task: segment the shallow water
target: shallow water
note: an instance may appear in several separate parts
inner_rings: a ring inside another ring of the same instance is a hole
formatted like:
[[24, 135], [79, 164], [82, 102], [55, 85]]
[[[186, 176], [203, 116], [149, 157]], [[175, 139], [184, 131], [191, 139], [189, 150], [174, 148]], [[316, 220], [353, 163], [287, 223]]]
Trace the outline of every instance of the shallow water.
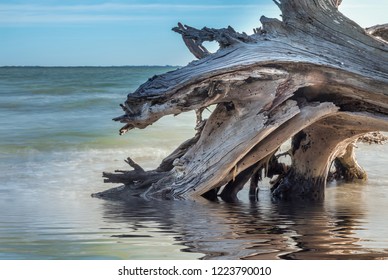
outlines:
[[246, 190], [239, 194], [241, 201], [237, 203], [198, 201], [146, 201], [136, 198], [126, 203], [98, 200], [89, 194], [115, 186], [102, 183], [101, 172], [128, 168], [122, 160], [130, 155], [145, 168], [152, 168], [175, 147], [193, 134], [194, 121], [192, 113], [164, 119], [145, 130], [135, 130], [124, 136], [116, 135], [120, 125], [110, 120], [122, 113], [118, 104], [124, 101], [126, 94], [153, 75], [173, 69], [160, 67], [124, 67], [120, 68], [0, 68], [0, 177], [0, 259], [239, 259], [388, 259], [388, 222], [386, 218], [388, 201], [387, 146], [360, 145], [357, 151], [360, 163], [368, 170], [369, 178], [365, 184], [329, 184], [325, 200], [322, 204], [304, 205], [276, 202], [271, 200], [268, 187], [264, 182], [260, 187], [258, 202], [249, 202]]

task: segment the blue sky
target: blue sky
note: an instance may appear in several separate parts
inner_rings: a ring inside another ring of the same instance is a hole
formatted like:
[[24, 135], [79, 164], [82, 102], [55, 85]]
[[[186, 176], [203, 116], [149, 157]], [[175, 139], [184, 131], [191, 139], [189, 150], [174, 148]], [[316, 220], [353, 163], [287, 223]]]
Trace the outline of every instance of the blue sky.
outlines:
[[[143, 1], [97, 0], [70, 1], [66, 0], [0, 0], [0, 65], [27, 66], [35, 65], [46, 66], [80, 66], [141, 65], [184, 65], [194, 59], [184, 45], [179, 35], [171, 31], [178, 21], [199, 28], [205, 26], [219, 28], [230, 25], [237, 30], [251, 34], [253, 28], [260, 26], [259, 17], [263, 15], [270, 17], [279, 17], [280, 12], [271, 0], [232, 0], [228, 1], [206, 0], [189, 1], [177, 0], [147, 0]], [[344, 0], [340, 10], [346, 15], [365, 27], [388, 22], [388, 0]]]

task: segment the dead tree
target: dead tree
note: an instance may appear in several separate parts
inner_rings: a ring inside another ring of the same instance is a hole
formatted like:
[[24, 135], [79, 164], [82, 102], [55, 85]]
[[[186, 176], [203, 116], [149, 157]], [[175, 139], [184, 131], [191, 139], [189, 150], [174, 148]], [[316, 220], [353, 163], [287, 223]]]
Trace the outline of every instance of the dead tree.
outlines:
[[[173, 30], [181, 34], [188, 48], [198, 59], [179, 69], [151, 78], [128, 96], [122, 107], [125, 114], [113, 120], [125, 123], [120, 133], [136, 128], [144, 129], [165, 115], [173, 115], [192, 110], [197, 111], [197, 133], [195, 137], [186, 141], [164, 160], [156, 170], [146, 171], [129, 159], [128, 163], [135, 170], [104, 174], [107, 182], [122, 183], [123, 187], [96, 194], [100, 197], [124, 197], [132, 195], [163, 199], [183, 199], [201, 196], [215, 197], [221, 188], [221, 196], [232, 199], [251, 178], [252, 195], [260, 176], [279, 175], [272, 189], [274, 196], [281, 198], [323, 200], [325, 186], [331, 163], [336, 159], [346, 171], [341, 170], [348, 178], [365, 177], [348, 147], [359, 137], [371, 131], [388, 131], [388, 64], [387, 25], [381, 25], [365, 30], [339, 12], [338, 7], [341, 1], [333, 0], [275, 0], [282, 13], [282, 20], [261, 17], [262, 26], [251, 35], [236, 32], [233, 28], [218, 29], [204, 28], [200, 30], [180, 24]], [[285, 166], [277, 162], [276, 152], [283, 143], [291, 137], [293, 142], [290, 150], [291, 166]], [[217, 41], [221, 48], [215, 53], [211, 53], [201, 44], [205, 41]], [[202, 120], [201, 111], [211, 105], [216, 105], [215, 109], [207, 120]]]

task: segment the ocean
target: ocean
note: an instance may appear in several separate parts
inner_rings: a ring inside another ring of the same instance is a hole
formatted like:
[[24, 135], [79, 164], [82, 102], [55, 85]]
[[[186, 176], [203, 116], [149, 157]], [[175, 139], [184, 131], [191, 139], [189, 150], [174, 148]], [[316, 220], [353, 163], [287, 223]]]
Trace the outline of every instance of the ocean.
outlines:
[[115, 202], [92, 198], [91, 194], [116, 186], [103, 183], [102, 172], [129, 168], [123, 160], [129, 156], [146, 169], [154, 168], [179, 144], [194, 135], [195, 118], [193, 113], [165, 117], [145, 130], [132, 130], [122, 137], [117, 133], [122, 124], [113, 122], [112, 118], [123, 114], [119, 104], [125, 101], [126, 96], [153, 75], [176, 69], [172, 67], [3, 67], [0, 70], [0, 259], [191, 259], [388, 259], [388, 171], [388, 146], [359, 144], [357, 151], [359, 162], [368, 172], [368, 182], [353, 184], [328, 184], [325, 202], [317, 204], [295, 204], [272, 201], [267, 182], [261, 183], [258, 202], [249, 202], [246, 189], [239, 194], [240, 202], [147, 201], [136, 197], [130, 202]]

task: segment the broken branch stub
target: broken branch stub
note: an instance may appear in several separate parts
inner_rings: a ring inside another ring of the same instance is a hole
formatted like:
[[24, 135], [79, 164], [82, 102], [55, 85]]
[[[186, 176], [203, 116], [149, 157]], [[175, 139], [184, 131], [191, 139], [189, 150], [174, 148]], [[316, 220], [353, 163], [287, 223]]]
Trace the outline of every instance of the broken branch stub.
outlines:
[[[275, 197], [321, 200], [324, 195], [324, 190], [331, 162], [337, 158], [342, 159], [343, 166], [356, 166], [353, 153], [345, 153], [350, 144], [363, 134], [374, 131], [388, 131], [388, 46], [384, 39], [386, 26], [365, 30], [339, 12], [337, 8], [341, 1], [329, 0], [283, 0], [275, 2], [282, 11], [282, 20], [261, 17], [262, 26], [252, 35], [237, 32], [232, 28], [218, 29], [204, 28], [200, 30], [180, 24], [173, 30], [181, 34], [188, 48], [198, 59], [179, 69], [151, 78], [128, 96], [122, 107], [125, 114], [114, 119], [125, 124], [120, 133], [136, 128], [144, 129], [165, 115], [173, 115], [192, 110], [197, 111], [197, 133], [194, 138], [186, 141], [164, 160], [158, 169], [145, 172], [132, 162], [133, 171], [103, 174], [111, 182], [120, 182], [126, 185], [118, 191], [122, 197], [125, 192], [152, 198], [183, 199], [216, 194], [222, 187], [221, 196], [233, 200], [241, 188], [250, 180], [254, 194], [260, 170], [268, 168], [268, 162], [273, 162], [279, 176], [272, 189]], [[293, 144], [290, 153], [291, 165], [283, 168], [274, 159], [276, 152], [283, 143], [293, 137]], [[202, 45], [203, 41], [213, 41], [220, 43], [220, 49], [211, 55]], [[215, 109], [207, 120], [202, 120], [202, 109], [215, 104]], [[114, 197], [114, 190], [100, 195]]]

